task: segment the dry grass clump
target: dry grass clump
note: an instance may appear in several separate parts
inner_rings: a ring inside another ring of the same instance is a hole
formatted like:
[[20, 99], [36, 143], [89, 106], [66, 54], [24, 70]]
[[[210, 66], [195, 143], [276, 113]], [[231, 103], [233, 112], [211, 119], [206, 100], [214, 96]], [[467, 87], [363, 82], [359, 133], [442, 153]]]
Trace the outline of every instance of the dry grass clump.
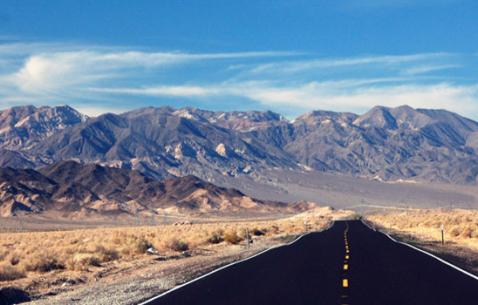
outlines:
[[66, 267], [70, 270], [81, 271], [85, 271], [90, 270], [87, 268], [91, 266], [96, 267], [100, 267], [101, 265], [101, 260], [96, 254], [80, 253], [76, 253], [66, 261]]
[[15, 267], [8, 264], [3, 264], [1, 265], [0, 266], [0, 282], [5, 281], [11, 281], [22, 278], [26, 277], [25, 273], [19, 270], [18, 267]]
[[108, 249], [101, 245], [97, 245], [92, 251], [88, 251], [73, 253], [66, 261], [66, 269], [70, 270], [83, 271], [87, 271], [89, 267], [100, 267], [104, 263], [116, 260], [120, 258], [119, 252], [113, 249]]
[[225, 241], [231, 244], [238, 244], [244, 239], [240, 236], [239, 236], [236, 230], [229, 230], [224, 233], [224, 241]]
[[168, 241], [167, 240], [166, 246], [170, 249], [177, 252], [181, 252], [189, 250], [189, 246], [187, 242], [182, 241], [175, 238], [172, 239]]
[[[226, 242], [235, 245], [240, 243], [247, 238], [251, 239], [251, 234], [257, 237], [266, 235], [267, 229], [262, 229], [254, 228], [250, 231], [245, 229], [241, 230], [240, 234], [234, 229], [230, 229], [226, 231], [222, 230], [218, 230], [213, 232], [207, 241], [211, 244], [217, 244], [225, 241]], [[272, 232], [279, 233], [279, 227], [275, 225], [271, 227]], [[249, 234], [249, 236], [246, 235]]]
[[35, 253], [34, 255], [30, 256], [28, 260], [18, 261], [23, 267], [25, 271], [35, 271], [45, 273], [53, 270], [64, 269], [65, 267], [64, 263], [60, 262], [55, 256], [55, 254], [51, 253]]
[[213, 232], [212, 233], [210, 237], [209, 236], [208, 242], [211, 244], [218, 244], [224, 241], [224, 231], [222, 230], [217, 230]]
[[372, 215], [368, 217], [369, 220], [378, 224], [384, 227], [397, 230], [416, 235], [423, 238], [435, 240], [441, 240], [441, 225], [444, 225], [445, 240], [451, 242], [461, 244], [478, 250], [478, 211], [458, 209], [449, 210], [441, 209], [429, 209], [425, 210], [413, 210], [402, 212], [396, 212]]

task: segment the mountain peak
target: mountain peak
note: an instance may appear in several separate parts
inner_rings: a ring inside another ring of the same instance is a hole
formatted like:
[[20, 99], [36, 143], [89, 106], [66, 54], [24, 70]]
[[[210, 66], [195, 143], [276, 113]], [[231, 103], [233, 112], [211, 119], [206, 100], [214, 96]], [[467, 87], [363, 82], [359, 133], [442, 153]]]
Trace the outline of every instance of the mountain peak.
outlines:
[[[133, 110], [122, 114], [107, 114], [84, 121], [78, 112], [69, 106], [45, 107], [24, 106], [0, 111], [0, 165], [20, 167], [37, 167], [68, 159], [138, 170], [151, 177], [162, 178], [192, 174], [210, 181], [219, 181], [244, 175], [254, 179], [270, 168], [300, 170], [302, 164], [313, 170], [326, 171], [373, 177], [378, 176], [384, 179], [420, 177], [427, 180], [475, 181], [478, 176], [478, 169], [473, 166], [478, 163], [478, 123], [446, 110], [415, 109], [407, 105], [396, 107], [377, 106], [361, 116], [352, 113], [317, 110], [304, 114], [291, 123], [272, 111], [214, 111], [188, 107], [176, 109], [171, 107], [151, 107]], [[88, 166], [82, 168], [90, 170], [89, 174], [102, 174], [103, 169]], [[66, 163], [70, 167], [80, 166]]]
[[376, 106], [364, 114], [358, 117], [354, 122], [354, 124], [366, 128], [370, 127], [374, 127], [390, 129], [395, 129], [398, 127], [396, 121], [394, 117], [391, 113], [390, 108], [382, 106]]
[[29, 105], [10, 108], [0, 112], [0, 148], [9, 149], [15, 149], [30, 146], [48, 137], [57, 132], [66, 128], [86, 121], [88, 118], [69, 106], [61, 106], [51, 107], [49, 106], [37, 107]]

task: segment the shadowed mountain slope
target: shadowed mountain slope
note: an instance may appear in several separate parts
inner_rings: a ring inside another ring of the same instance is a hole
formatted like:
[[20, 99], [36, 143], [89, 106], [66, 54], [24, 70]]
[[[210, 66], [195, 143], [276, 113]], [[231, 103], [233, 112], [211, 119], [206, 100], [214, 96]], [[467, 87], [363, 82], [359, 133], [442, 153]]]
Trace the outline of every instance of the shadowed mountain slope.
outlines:
[[[82, 164], [72, 161], [64, 161], [38, 170], [5, 168], [0, 169], [0, 211], [2, 216], [10, 216], [20, 212], [40, 213], [59, 212], [65, 216], [82, 216], [92, 212], [100, 215], [137, 214], [152, 215], [163, 212], [186, 213], [228, 213], [246, 211], [257, 213], [271, 211], [279, 211], [286, 212], [289, 208], [286, 204], [256, 200], [245, 195], [237, 190], [219, 187], [193, 176], [170, 178], [163, 181], [158, 181], [133, 170], [105, 167], [95, 164]], [[290, 209], [307, 209], [308, 205], [295, 205]]]

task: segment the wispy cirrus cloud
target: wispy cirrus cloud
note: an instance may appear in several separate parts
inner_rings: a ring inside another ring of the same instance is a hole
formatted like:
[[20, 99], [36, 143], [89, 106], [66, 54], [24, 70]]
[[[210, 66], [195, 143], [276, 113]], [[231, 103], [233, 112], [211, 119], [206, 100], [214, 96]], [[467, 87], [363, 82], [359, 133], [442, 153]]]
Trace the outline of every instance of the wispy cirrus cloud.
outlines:
[[251, 68], [248, 72], [255, 74], [266, 73], [298, 73], [306, 71], [316, 70], [320, 69], [339, 68], [361, 67], [368, 66], [379, 66], [380, 68], [389, 67], [400, 69], [405, 66], [409, 66], [414, 64], [426, 62], [431, 63], [436, 62], [449, 61], [456, 57], [456, 54], [440, 52], [442, 53], [425, 53], [402, 55], [385, 55], [367, 56], [343, 58], [327, 58], [277, 62], [262, 64]]
[[[142, 95], [162, 97], [163, 96], [170, 96], [196, 98], [205, 98], [223, 96], [230, 96], [250, 99], [273, 109], [278, 106], [282, 109], [289, 107], [294, 108], [294, 114], [313, 109], [332, 109], [338, 111], [364, 111], [376, 105], [394, 107], [406, 104], [419, 108], [439, 108], [448, 109], [466, 115], [472, 113], [478, 113], [478, 85], [462, 86], [445, 82], [441, 83], [421, 85], [413, 84], [398, 84], [378, 86], [383, 80], [342, 80], [340, 81], [310, 82], [292, 85], [277, 84], [273, 82], [257, 81], [238, 83], [226, 83], [207, 86], [165, 86], [134, 88], [97, 88], [91, 90], [112, 94]], [[371, 86], [365, 84], [376, 84]]]
[[462, 84], [445, 71], [452, 69], [456, 72], [464, 68], [466, 62], [461, 54], [444, 53], [440, 52], [396, 55], [373, 55], [336, 58], [322, 57], [309, 53], [272, 51], [198, 53], [175, 51], [159, 51], [109, 46], [91, 46], [68, 44], [15, 43], [0, 45], [0, 107], [27, 103], [40, 104], [69, 103], [93, 116], [108, 111], [121, 111], [145, 105], [170, 104], [183, 99], [196, 101], [199, 106], [207, 106], [210, 99], [228, 109], [243, 105], [246, 99], [249, 105], [279, 111], [289, 116], [313, 109], [322, 109], [360, 112], [378, 104], [389, 106], [408, 104], [414, 107], [443, 108], [478, 117], [478, 106], [477, 81], [472, 79]]
[[466, 115], [478, 112], [478, 86], [459, 86], [447, 83], [442, 83], [427, 85], [406, 84], [386, 86], [346, 88], [340, 86], [333, 88], [312, 82], [293, 87], [254, 88], [248, 96], [264, 103], [285, 105], [309, 109], [333, 109], [343, 111], [355, 110], [361, 112], [365, 111], [376, 105], [394, 107], [407, 104], [419, 108], [439, 108], [448, 109]]
[[11, 93], [4, 98], [13, 99], [23, 96], [27, 99], [33, 96], [43, 100], [73, 97], [80, 95], [84, 88], [102, 81], [141, 79], [145, 71], [149, 73], [154, 70], [163, 69], [177, 65], [205, 61], [236, 60], [295, 56], [299, 54], [295, 52], [268, 51], [258, 52], [189, 53], [185, 52], [159, 52], [139, 50], [130, 50], [126, 48], [76, 46], [67, 44], [14, 43], [12, 44], [0, 44], [0, 80], [3, 85], [0, 91]]
[[428, 73], [437, 71], [454, 69], [462, 67], [462, 65], [456, 64], [440, 64], [432, 65], [434, 64], [431, 64], [427, 65], [420, 65], [407, 68], [403, 69], [403, 73], [409, 75], [415, 75]]

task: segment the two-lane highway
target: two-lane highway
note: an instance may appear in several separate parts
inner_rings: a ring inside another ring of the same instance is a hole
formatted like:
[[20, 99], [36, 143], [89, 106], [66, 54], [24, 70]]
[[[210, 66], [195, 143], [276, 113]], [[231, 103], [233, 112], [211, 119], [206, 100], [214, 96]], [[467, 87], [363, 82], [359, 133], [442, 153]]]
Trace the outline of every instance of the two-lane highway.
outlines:
[[333, 227], [323, 232], [308, 234], [293, 244], [271, 250], [244, 262], [227, 267], [145, 303], [149, 305], [204, 305], [263, 304], [365, 305], [417, 305], [421, 304], [438, 305], [469, 305], [478, 304], [478, 281], [429, 256], [404, 245], [394, 242], [383, 234], [372, 230], [359, 221], [335, 222]]

